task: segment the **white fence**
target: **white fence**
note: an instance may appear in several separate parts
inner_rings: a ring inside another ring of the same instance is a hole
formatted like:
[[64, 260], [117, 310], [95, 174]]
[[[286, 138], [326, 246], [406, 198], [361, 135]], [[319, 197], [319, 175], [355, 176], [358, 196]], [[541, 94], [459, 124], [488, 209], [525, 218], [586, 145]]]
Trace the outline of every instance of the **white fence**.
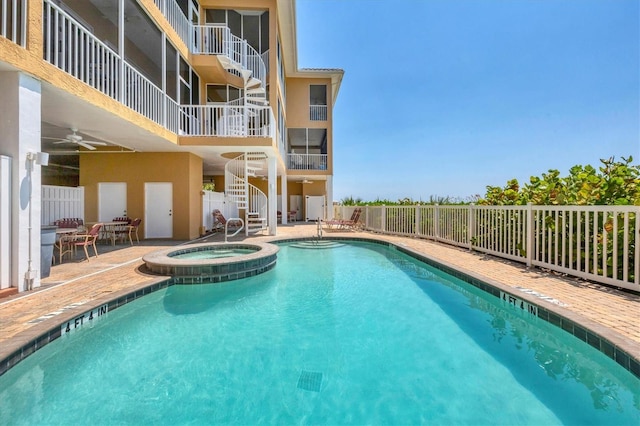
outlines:
[[[431, 239], [539, 267], [598, 282], [640, 292], [640, 206], [473, 206], [436, 206], [367, 206], [363, 211], [362, 220], [369, 231]], [[336, 212], [337, 217], [348, 218], [355, 207], [339, 207]]]
[[238, 217], [238, 209], [236, 204], [222, 192], [206, 191], [203, 191], [202, 213], [202, 225], [206, 231], [211, 231], [213, 228], [213, 209], [219, 209], [225, 218]]
[[80, 218], [84, 220], [84, 187], [70, 187], [42, 185], [41, 225], [52, 225], [55, 220], [65, 218]]

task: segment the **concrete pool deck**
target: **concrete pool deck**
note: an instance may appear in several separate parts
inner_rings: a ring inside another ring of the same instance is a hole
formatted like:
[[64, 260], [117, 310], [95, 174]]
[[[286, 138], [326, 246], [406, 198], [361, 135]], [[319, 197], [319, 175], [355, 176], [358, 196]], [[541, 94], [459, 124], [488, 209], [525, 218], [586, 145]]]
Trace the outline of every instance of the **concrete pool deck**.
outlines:
[[[640, 356], [640, 295], [626, 292], [535, 268], [529, 269], [521, 264], [426, 240], [369, 233], [344, 231], [324, 234], [324, 238], [341, 237], [376, 239], [392, 243], [501, 288], [554, 312], [598, 334], [638, 360]], [[144, 273], [142, 256], [153, 251], [170, 248], [185, 242], [175, 241], [143, 241], [140, 245], [98, 246], [99, 256], [87, 262], [79, 253], [77, 259], [52, 266], [50, 277], [43, 279], [41, 288], [0, 299], [0, 361], [43, 334], [94, 308], [135, 291], [163, 281], [167, 278]], [[265, 242], [298, 238], [310, 238], [316, 235], [316, 224], [295, 223], [278, 227], [277, 237], [258, 235], [242, 238], [235, 237], [230, 241]], [[215, 234], [196, 242], [223, 242], [222, 235]]]

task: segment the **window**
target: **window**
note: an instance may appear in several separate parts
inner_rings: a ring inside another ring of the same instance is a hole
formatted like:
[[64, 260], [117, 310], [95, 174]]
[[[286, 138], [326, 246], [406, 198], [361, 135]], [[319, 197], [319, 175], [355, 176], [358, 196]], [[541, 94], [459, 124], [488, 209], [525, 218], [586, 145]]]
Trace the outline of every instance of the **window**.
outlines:
[[327, 85], [310, 85], [310, 115], [309, 119], [312, 121], [327, 121]]
[[310, 85], [310, 105], [322, 105], [326, 106], [327, 104], [326, 89], [326, 85]]

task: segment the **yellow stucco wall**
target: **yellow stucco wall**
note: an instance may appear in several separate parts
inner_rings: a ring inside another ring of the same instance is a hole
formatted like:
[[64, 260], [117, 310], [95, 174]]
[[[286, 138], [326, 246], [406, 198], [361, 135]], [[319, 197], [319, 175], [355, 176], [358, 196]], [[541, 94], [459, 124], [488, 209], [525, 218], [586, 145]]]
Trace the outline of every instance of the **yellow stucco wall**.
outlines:
[[[145, 218], [145, 204], [144, 183], [149, 182], [171, 182], [173, 186], [173, 239], [192, 239], [198, 237], [201, 220], [202, 161], [199, 157], [188, 153], [129, 153], [125, 154], [80, 154], [80, 185], [85, 187], [85, 218], [87, 222], [96, 221], [98, 217], [98, 182], [125, 182], [127, 186], [127, 212], [129, 217]], [[140, 236], [144, 235], [144, 219], [141, 225]]]

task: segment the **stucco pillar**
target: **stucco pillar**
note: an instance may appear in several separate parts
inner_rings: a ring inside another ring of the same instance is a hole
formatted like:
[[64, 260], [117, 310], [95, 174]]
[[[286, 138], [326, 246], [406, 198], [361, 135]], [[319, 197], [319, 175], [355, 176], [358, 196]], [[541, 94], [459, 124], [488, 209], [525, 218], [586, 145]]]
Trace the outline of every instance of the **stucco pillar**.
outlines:
[[0, 91], [2, 98], [0, 105], [0, 154], [12, 157], [11, 188], [11, 213], [12, 217], [11, 236], [11, 285], [21, 291], [40, 286], [40, 238], [41, 216], [41, 166], [27, 159], [29, 153], [35, 153], [41, 151], [41, 85], [39, 81], [25, 74], [16, 72], [0, 72]]
[[275, 157], [267, 157], [268, 173], [268, 221], [269, 235], [275, 236], [277, 232], [277, 193], [276, 189], [277, 181], [277, 165]]
[[326, 187], [326, 207], [325, 218], [331, 218], [335, 217], [334, 211], [333, 194], [333, 176], [327, 176]]
[[287, 224], [289, 215], [288, 214], [289, 210], [288, 203], [287, 180], [287, 175], [283, 174], [281, 177], [281, 199], [282, 219], [282, 224]]

